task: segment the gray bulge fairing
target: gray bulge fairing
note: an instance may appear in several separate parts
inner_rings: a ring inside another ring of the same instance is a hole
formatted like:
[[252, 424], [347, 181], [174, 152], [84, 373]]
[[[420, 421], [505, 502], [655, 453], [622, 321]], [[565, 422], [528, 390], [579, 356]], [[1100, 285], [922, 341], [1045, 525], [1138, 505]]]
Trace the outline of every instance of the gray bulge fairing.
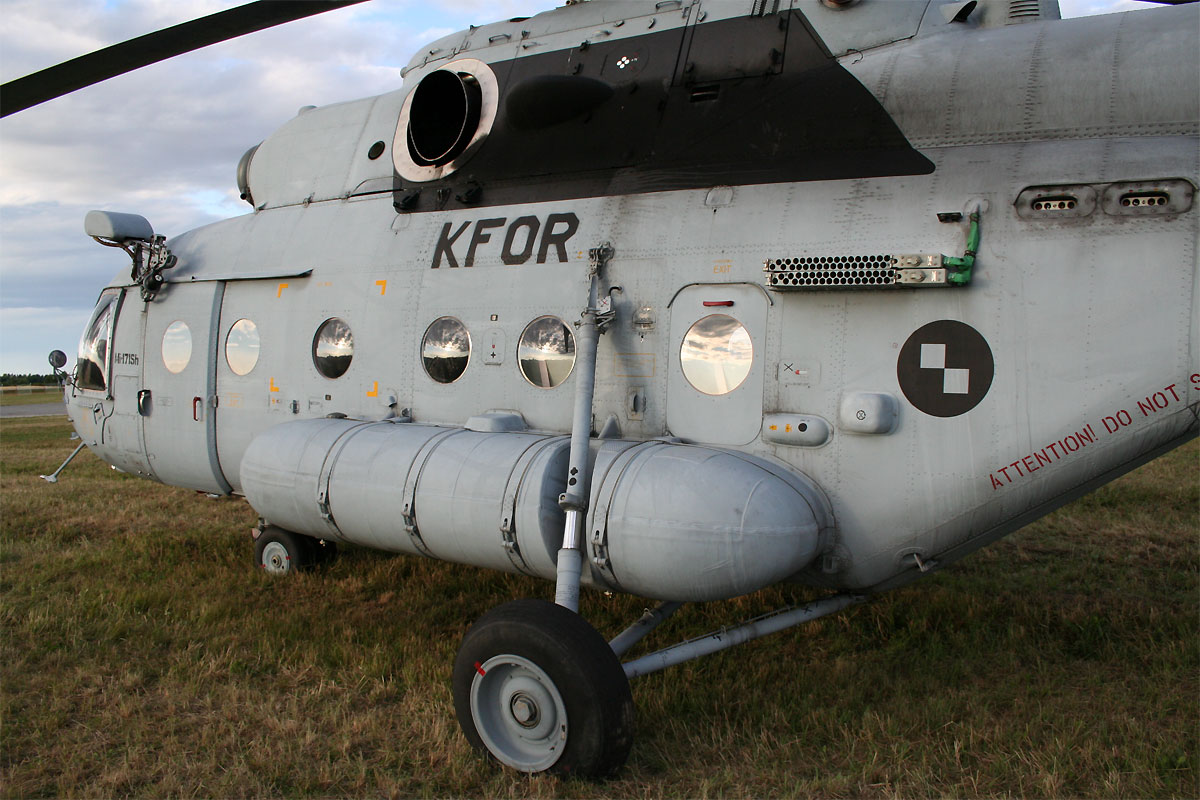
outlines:
[[[89, 234], [130, 245], [135, 261], [104, 288], [67, 393], [70, 418], [85, 444], [111, 465], [164, 483], [247, 498], [270, 530], [545, 577], [569, 610], [580, 585], [677, 603], [734, 597], [786, 580], [866, 596], [940, 568], [1196, 435], [1200, 392], [1196, 183], [1200, 180], [1200, 6], [1184, 5], [1062, 21], [1056, 3], [775, 0], [643, 2], [593, 0], [448, 36], [417, 53], [394, 93], [303, 111], [244, 157], [237, 176], [251, 213], [163, 240], [122, 214], [89, 219]], [[563, 768], [557, 743], [523, 749], [541, 711], [576, 715], [572, 699], [511, 699], [498, 719], [478, 710], [494, 700], [483, 660], [466, 669], [468, 737], [516, 769]], [[528, 653], [503, 668], [540, 683]]]

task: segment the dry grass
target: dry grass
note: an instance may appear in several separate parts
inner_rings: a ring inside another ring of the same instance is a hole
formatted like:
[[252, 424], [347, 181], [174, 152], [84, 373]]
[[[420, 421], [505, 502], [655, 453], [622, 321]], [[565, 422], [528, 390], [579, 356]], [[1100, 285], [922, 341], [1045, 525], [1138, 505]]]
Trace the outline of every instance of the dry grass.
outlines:
[[[0, 775], [4, 796], [732, 797], [1194, 797], [1200, 795], [1197, 633], [1200, 627], [1199, 447], [1188, 445], [938, 575], [849, 612], [633, 682], [639, 735], [626, 770], [606, 784], [523, 777], [493, 768], [471, 752], [454, 722], [448, 675], [458, 642], [472, 620], [497, 603], [523, 595], [551, 596], [549, 584], [457, 566], [348, 548], [335, 566], [291, 580], [270, 580], [253, 568], [248, 534], [255, 515], [244, 503], [159, 486], [114, 472], [85, 452], [53, 487], [36, 478], [56, 467], [72, 447], [64, 420], [41, 418], [0, 423], [0, 589], [2, 712]], [[659, 638], [689, 636], [782, 603], [789, 593], [772, 591], [734, 601], [700, 605], [681, 611]], [[584, 612], [603, 632], [614, 632], [642, 610], [642, 600], [586, 595]]]

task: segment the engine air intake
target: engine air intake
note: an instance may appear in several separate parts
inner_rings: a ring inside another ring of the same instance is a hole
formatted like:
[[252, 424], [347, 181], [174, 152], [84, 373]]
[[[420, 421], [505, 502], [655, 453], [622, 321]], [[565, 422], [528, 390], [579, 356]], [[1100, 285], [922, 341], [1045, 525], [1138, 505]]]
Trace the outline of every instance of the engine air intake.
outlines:
[[478, 80], [470, 74], [438, 70], [426, 76], [415, 89], [408, 125], [408, 141], [410, 153], [415, 163], [423, 166], [447, 164], [464, 151], [478, 128], [482, 104], [482, 94]]
[[428, 182], [452, 174], [476, 152], [490, 133], [496, 117], [499, 92], [496, 77], [488, 65], [475, 59], [466, 58], [456, 60], [424, 75], [403, 101], [392, 147], [393, 162], [397, 172], [405, 181]]

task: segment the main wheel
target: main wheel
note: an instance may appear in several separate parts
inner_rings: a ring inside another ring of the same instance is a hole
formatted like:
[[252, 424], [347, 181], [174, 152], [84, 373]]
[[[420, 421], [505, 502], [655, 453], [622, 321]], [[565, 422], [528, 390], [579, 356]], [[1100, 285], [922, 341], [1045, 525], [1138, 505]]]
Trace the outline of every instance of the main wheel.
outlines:
[[258, 566], [273, 575], [283, 575], [308, 568], [312, 565], [313, 554], [309, 544], [309, 538], [274, 526], [266, 526], [255, 540], [255, 553]]
[[568, 609], [540, 600], [524, 599], [497, 606], [478, 620], [467, 633], [456, 657], [453, 676], [453, 690], [457, 719], [471, 744], [512, 768], [529, 773], [551, 770], [559, 774], [598, 777], [618, 769], [625, 761], [632, 745], [634, 722], [632, 696], [621, 664], [603, 637], [582, 618]]

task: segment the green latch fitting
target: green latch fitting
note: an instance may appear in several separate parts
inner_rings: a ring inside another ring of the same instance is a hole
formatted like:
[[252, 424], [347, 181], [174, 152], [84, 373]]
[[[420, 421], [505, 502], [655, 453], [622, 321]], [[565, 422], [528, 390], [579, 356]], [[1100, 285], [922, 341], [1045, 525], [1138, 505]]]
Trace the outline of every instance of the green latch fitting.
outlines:
[[978, 207], [969, 215], [970, 225], [967, 240], [967, 247], [962, 257], [943, 257], [943, 265], [948, 269], [947, 282], [956, 285], [965, 285], [970, 282], [980, 239], [980, 231], [979, 227], [980, 211]]

